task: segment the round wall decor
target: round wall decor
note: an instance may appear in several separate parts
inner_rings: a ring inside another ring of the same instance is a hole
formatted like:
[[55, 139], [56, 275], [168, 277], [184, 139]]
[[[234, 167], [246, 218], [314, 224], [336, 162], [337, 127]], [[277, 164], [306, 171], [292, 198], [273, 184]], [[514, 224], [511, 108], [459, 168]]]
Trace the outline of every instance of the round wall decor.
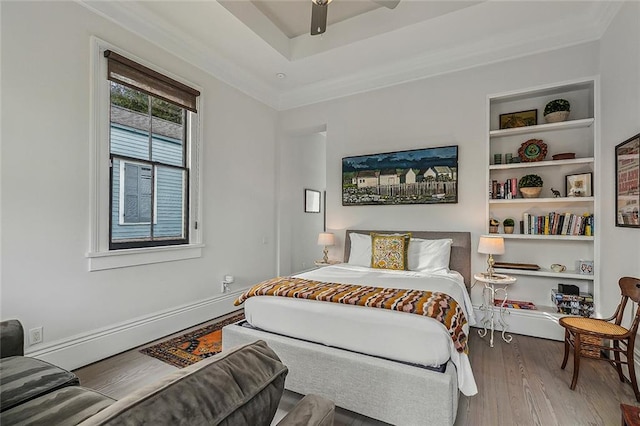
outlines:
[[522, 162], [531, 162], [542, 161], [546, 157], [547, 153], [547, 146], [542, 140], [538, 139], [530, 139], [523, 143], [518, 150], [518, 155]]

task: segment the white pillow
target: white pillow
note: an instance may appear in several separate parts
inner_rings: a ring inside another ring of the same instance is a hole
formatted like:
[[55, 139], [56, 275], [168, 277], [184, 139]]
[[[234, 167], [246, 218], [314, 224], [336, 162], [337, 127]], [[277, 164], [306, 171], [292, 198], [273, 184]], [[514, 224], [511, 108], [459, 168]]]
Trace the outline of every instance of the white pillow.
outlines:
[[412, 238], [410, 241], [408, 255], [408, 262], [409, 270], [424, 272], [434, 272], [443, 270], [448, 271], [449, 269], [450, 254], [453, 241], [450, 239], [428, 240], [416, 238]]
[[371, 267], [372, 249], [372, 242], [370, 234], [360, 234], [352, 232], [350, 234], [350, 254], [347, 264], [367, 267]]

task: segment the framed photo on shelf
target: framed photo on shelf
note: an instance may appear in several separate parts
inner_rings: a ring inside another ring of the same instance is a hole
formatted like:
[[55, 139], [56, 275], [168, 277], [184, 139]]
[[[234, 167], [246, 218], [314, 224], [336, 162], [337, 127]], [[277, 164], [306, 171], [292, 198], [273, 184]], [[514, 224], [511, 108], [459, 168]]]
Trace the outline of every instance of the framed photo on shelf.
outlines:
[[309, 189], [305, 189], [305, 213], [320, 213], [320, 195], [321, 195], [320, 191], [317, 191]]
[[615, 147], [616, 174], [616, 226], [623, 227], [640, 228], [639, 212], [640, 206], [640, 134], [638, 134], [623, 142]]
[[534, 110], [529, 110], [517, 112], [502, 114], [499, 117], [499, 129], [505, 129], [537, 125], [537, 109], [532, 109]]
[[593, 195], [592, 188], [592, 173], [584, 173], [580, 174], [574, 174], [566, 176], [566, 184], [565, 188], [567, 197], [590, 197]]

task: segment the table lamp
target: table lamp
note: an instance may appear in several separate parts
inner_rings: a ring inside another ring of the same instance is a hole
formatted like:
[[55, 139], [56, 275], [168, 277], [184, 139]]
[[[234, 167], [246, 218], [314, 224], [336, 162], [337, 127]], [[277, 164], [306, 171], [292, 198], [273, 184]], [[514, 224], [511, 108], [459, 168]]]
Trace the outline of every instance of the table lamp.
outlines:
[[505, 252], [504, 240], [503, 237], [495, 236], [480, 236], [478, 248], [478, 252], [482, 254], [489, 254], [487, 262], [488, 266], [486, 277], [492, 278], [494, 274], [494, 269], [493, 267], [495, 262], [493, 258], [493, 254], [504, 254]]
[[324, 250], [323, 251], [324, 255], [323, 259], [323, 263], [329, 263], [328, 254], [328, 246], [333, 246], [335, 243], [334, 234], [332, 233], [328, 233], [324, 232], [319, 234], [317, 244], [320, 245], [324, 246]]

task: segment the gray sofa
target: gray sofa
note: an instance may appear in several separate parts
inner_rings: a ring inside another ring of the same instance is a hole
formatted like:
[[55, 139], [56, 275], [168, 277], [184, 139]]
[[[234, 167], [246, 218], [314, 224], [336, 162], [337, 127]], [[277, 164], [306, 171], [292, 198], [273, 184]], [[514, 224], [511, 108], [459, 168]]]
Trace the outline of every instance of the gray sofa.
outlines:
[[74, 374], [51, 364], [37, 359], [23, 356], [24, 333], [21, 323], [16, 320], [0, 321], [0, 411], [4, 412], [24, 403], [56, 390], [70, 386], [79, 385], [79, 380]]
[[[144, 387], [117, 401], [96, 391], [70, 383], [49, 389], [46, 393], [24, 399], [6, 408], [2, 407], [0, 422], [3, 426], [15, 425], [196, 425], [267, 426], [271, 424], [283, 393], [285, 381], [288, 370], [264, 341], [258, 341], [231, 349], [220, 354], [179, 370], [150, 385]], [[333, 424], [335, 407], [333, 402], [315, 395], [307, 395], [279, 422], [278, 426], [305, 425], [327, 426]], [[5, 385], [16, 381], [5, 375], [7, 362], [16, 356], [0, 359], [0, 385], [2, 393], [8, 390]], [[30, 358], [17, 355], [25, 360]]]

